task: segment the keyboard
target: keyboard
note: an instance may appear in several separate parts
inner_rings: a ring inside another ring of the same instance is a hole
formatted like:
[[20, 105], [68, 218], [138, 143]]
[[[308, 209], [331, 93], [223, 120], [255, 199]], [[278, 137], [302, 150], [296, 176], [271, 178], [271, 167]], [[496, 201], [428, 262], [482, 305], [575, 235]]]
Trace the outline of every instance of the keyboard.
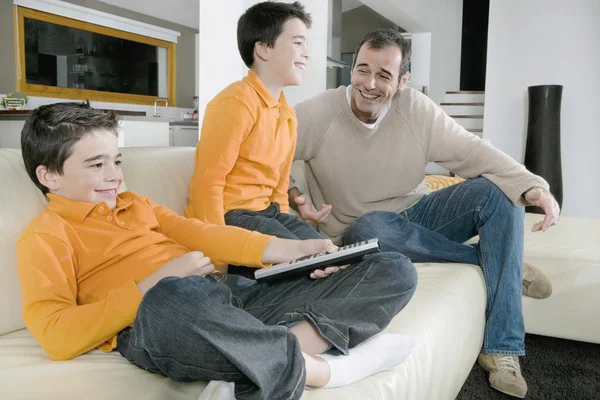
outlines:
[[352, 264], [360, 261], [362, 256], [379, 251], [378, 239], [375, 238], [341, 247], [336, 252], [330, 253], [320, 253], [304, 256], [291, 261], [256, 270], [254, 278], [258, 281], [267, 281], [291, 278], [301, 276], [306, 276], [316, 269], [334, 265], [341, 265]]

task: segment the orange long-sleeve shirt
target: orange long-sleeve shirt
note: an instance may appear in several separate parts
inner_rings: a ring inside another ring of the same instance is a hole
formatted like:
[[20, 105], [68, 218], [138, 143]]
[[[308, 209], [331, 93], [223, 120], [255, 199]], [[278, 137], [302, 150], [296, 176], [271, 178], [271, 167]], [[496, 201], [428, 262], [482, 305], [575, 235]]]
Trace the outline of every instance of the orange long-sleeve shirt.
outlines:
[[185, 216], [198, 218], [208, 223], [224, 225], [224, 213], [234, 209], [257, 211], [267, 208], [271, 202], [279, 203], [282, 212], [289, 212], [287, 192], [291, 167], [295, 150], [297, 123], [294, 109], [288, 105], [283, 92], [278, 102], [266, 88], [256, 73], [251, 70], [243, 80], [234, 83], [222, 91], [208, 104], [203, 121], [201, 138], [196, 148], [195, 171], [191, 179], [187, 206], [185, 212]]
[[115, 348], [118, 331], [133, 324], [142, 296], [136, 285], [170, 260], [191, 251], [201, 251], [207, 256], [227, 263], [260, 266], [263, 251], [271, 237], [234, 227], [207, 225], [198, 220], [182, 217], [165, 207], [152, 203], [145, 197], [126, 191], [117, 197], [117, 207], [112, 211], [103, 203], [97, 204], [78, 202], [50, 194], [50, 202], [23, 232], [17, 244], [18, 268], [23, 300], [23, 317], [27, 327], [52, 359], [61, 360], [73, 358], [94, 348], [109, 351]]

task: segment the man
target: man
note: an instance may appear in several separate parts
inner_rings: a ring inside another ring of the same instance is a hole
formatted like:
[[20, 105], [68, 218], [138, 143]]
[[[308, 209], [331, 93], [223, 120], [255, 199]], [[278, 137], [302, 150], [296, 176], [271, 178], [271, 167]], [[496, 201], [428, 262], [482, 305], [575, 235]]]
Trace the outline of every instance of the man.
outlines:
[[[524, 397], [528, 387], [521, 374], [518, 356], [524, 355], [524, 329], [520, 291], [539, 297], [548, 296], [550, 284], [536, 269], [526, 271], [534, 280], [521, 283], [523, 256], [523, 205], [530, 204], [540, 206], [546, 213], [545, 219], [533, 226], [533, 231], [545, 230], [558, 221], [559, 208], [543, 178], [532, 174], [510, 157], [461, 127], [426, 96], [406, 86], [411, 49], [396, 30], [379, 29], [367, 34], [357, 47], [351, 74], [351, 86], [329, 90], [297, 106], [298, 140], [295, 159], [305, 160], [308, 187], [315, 204], [332, 204], [318, 212], [310, 199], [295, 188], [289, 190], [290, 204], [297, 204], [303, 218], [319, 223], [319, 231], [338, 243], [348, 243], [378, 236], [382, 250], [402, 252], [414, 262], [461, 262], [481, 265], [487, 286], [486, 328], [483, 348], [479, 358], [480, 364], [490, 372], [490, 383], [494, 388], [516, 397]], [[435, 162], [469, 180], [431, 194], [423, 183], [425, 165]], [[462, 243], [478, 234], [480, 238], [478, 245], [470, 246]]]

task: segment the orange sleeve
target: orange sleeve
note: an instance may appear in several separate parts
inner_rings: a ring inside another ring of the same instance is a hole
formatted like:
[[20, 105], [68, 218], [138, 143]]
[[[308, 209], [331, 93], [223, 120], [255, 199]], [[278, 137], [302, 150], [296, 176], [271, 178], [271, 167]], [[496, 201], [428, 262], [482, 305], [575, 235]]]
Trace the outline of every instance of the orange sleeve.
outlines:
[[291, 170], [292, 165], [295, 151], [296, 143], [295, 139], [283, 165], [280, 171], [280, 176], [279, 181], [275, 188], [274, 187], [273, 193], [270, 199], [271, 202], [277, 202], [280, 206], [280, 211], [284, 213], [289, 213], [289, 208], [288, 193]]
[[150, 203], [159, 223], [161, 233], [193, 251], [201, 251], [216, 264], [228, 264], [254, 266], [262, 267], [267, 266], [261, 262], [266, 244], [274, 237], [232, 226], [207, 224], [198, 219], [180, 216], [166, 207]]
[[237, 99], [228, 97], [208, 106], [203, 121], [200, 141], [197, 145], [195, 163], [195, 169], [190, 187], [189, 202], [185, 216], [197, 218], [207, 223], [225, 225], [224, 216], [225, 212], [223, 194], [227, 175], [231, 172], [238, 158], [240, 148], [254, 126], [254, 118], [246, 105]]
[[72, 247], [55, 237], [43, 234], [29, 234], [17, 242], [18, 272], [22, 290], [23, 308], [23, 317], [27, 327], [52, 360], [68, 360], [104, 344], [112, 343], [109, 348], [114, 348], [114, 336], [124, 328], [133, 324], [142, 296], [133, 280], [108, 292], [107, 297], [94, 303], [83, 305], [77, 305], [77, 289], [75, 257]]

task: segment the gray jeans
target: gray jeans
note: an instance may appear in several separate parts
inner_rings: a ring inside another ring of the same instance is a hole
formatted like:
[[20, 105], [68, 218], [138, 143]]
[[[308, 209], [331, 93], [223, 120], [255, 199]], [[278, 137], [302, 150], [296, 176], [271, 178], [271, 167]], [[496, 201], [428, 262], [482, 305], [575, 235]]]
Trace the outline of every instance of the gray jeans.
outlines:
[[285, 239], [320, 239], [325, 238], [320, 234], [309, 224], [293, 215], [280, 212], [280, 205], [274, 201], [267, 209], [260, 211], [252, 211], [239, 209], [230, 211], [225, 214], [225, 224], [235, 226]]
[[146, 293], [139, 307], [134, 325], [119, 333], [117, 350], [128, 360], [141, 368], [167, 376], [177, 381], [220, 380], [235, 382], [235, 394], [237, 399], [299, 399], [305, 387], [305, 366], [298, 341], [286, 326], [299, 321], [309, 321], [330, 344], [330, 354], [347, 354], [348, 350], [383, 330], [395, 315], [403, 309], [413, 295], [417, 280], [416, 270], [408, 258], [396, 253], [380, 253], [364, 257], [363, 261], [323, 279], [298, 278], [272, 283], [258, 282], [235, 275], [216, 273], [205, 277], [165, 278]]

